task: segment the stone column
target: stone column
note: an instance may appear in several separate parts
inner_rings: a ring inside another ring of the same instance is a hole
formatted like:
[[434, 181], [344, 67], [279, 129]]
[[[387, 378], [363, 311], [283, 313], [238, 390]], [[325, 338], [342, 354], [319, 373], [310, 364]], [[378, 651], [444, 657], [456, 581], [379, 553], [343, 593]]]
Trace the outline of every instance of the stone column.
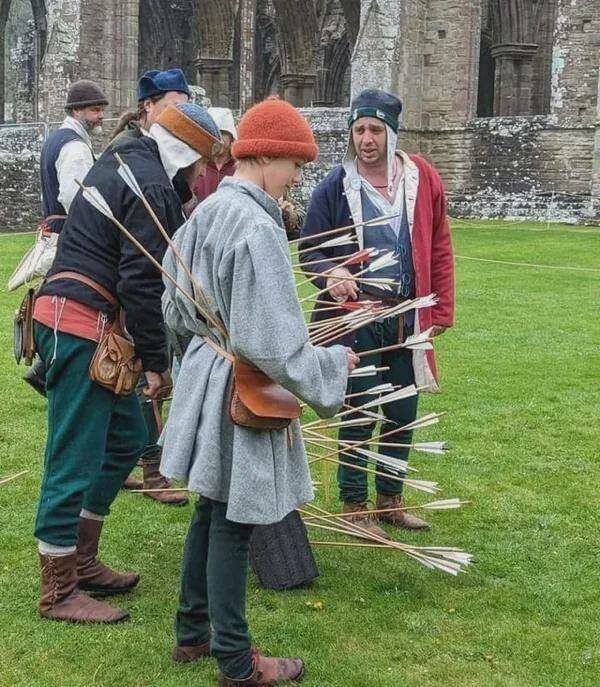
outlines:
[[69, 83], [80, 76], [81, 18], [81, 2], [77, 0], [50, 0], [47, 4], [48, 29], [47, 44], [40, 71], [39, 108], [40, 118], [49, 121], [61, 121], [64, 117], [64, 106]]
[[495, 61], [495, 85], [494, 112], [496, 116], [505, 116], [528, 115], [532, 113], [532, 97], [533, 57], [537, 51], [538, 46], [534, 44], [527, 44], [511, 43], [492, 46], [491, 53]]
[[205, 90], [213, 106], [224, 107], [231, 107], [230, 97], [229, 78], [230, 69], [233, 63], [232, 59], [201, 57], [195, 61], [195, 65], [198, 71], [198, 82]]
[[296, 107], [309, 106], [313, 102], [316, 79], [315, 74], [281, 74], [279, 81], [280, 87], [282, 91], [282, 97]]
[[600, 72], [598, 78], [597, 100], [595, 130], [594, 148], [592, 162], [592, 174], [591, 193], [592, 199], [596, 206], [596, 213], [600, 219]]
[[375, 84], [380, 88], [388, 91], [397, 90], [400, 69], [398, 47], [402, 39], [403, 26], [401, 18], [403, 14], [405, 2], [401, 0], [361, 0], [361, 22], [352, 57], [352, 67], [351, 90], [352, 97], [366, 88], [373, 88]]
[[255, 63], [254, 38], [256, 19], [256, 0], [241, 0], [239, 8], [240, 16], [240, 36], [241, 40], [240, 53], [240, 99], [239, 107], [242, 113], [254, 103], [255, 96], [254, 85]]

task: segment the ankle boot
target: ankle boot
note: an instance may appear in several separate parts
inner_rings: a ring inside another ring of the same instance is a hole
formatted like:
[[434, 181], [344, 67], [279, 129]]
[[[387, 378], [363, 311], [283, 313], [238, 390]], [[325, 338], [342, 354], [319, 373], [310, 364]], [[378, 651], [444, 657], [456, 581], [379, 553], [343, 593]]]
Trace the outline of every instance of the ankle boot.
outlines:
[[[159, 469], [160, 461], [148, 461], [144, 460], [142, 464], [143, 472], [143, 489], [171, 489], [171, 483], [160, 473]], [[177, 490], [178, 491], [154, 491], [143, 494], [146, 496], [168, 505], [184, 505], [189, 501], [186, 492]]]
[[[344, 519], [354, 524], [369, 533], [389, 540], [390, 538], [386, 531], [377, 525], [376, 518], [372, 515], [363, 513], [369, 509], [366, 502], [359, 503], [353, 502], [344, 502], [343, 507], [343, 512], [348, 514]], [[369, 538], [365, 532], [364, 538]]]
[[103, 526], [103, 521], [89, 519], [81, 517], [79, 526], [77, 548], [77, 574], [79, 578], [79, 588], [99, 596], [106, 596], [125, 592], [136, 586], [139, 581], [139, 574], [114, 571], [97, 559], [100, 534]]
[[78, 580], [76, 571], [77, 561], [77, 554], [73, 553], [67, 556], [53, 556], [39, 555], [41, 567], [41, 592], [38, 610], [40, 616], [50, 619], [81, 623], [116, 623], [128, 619], [129, 613], [92, 598], [79, 590], [77, 584]]
[[257, 650], [253, 650], [253, 672], [249, 677], [241, 680], [230, 678], [220, 673], [218, 679], [219, 687], [258, 687], [279, 685], [288, 682], [300, 682], [305, 674], [304, 662], [298, 658], [270, 658], [262, 656]]
[[209, 656], [210, 654], [210, 648], [208, 642], [204, 644], [194, 645], [176, 645], [172, 653], [172, 660], [177, 663], [190, 663]]
[[[388, 523], [400, 528], [408, 530], [428, 530], [432, 528], [426, 521], [405, 510], [396, 510], [388, 513], [380, 513], [378, 516], [379, 521]], [[403, 502], [401, 498], [397, 495], [391, 495], [377, 494], [376, 510], [398, 509], [402, 508]]]
[[138, 479], [131, 473], [125, 480], [121, 488], [125, 490], [139, 490], [143, 489], [143, 481]]

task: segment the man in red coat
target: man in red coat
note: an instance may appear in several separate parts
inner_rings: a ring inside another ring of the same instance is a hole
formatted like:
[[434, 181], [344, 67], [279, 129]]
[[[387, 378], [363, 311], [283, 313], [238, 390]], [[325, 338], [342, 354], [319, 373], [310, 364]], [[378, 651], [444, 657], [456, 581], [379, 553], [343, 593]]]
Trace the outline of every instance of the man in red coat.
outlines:
[[[454, 302], [454, 264], [443, 184], [436, 170], [422, 158], [396, 149], [398, 121], [402, 106], [398, 98], [384, 91], [369, 89], [359, 94], [351, 103], [349, 148], [343, 164], [332, 170], [313, 192], [302, 231], [302, 248], [314, 248], [301, 254], [302, 263], [311, 263], [305, 270], [323, 274], [314, 281], [319, 289], [328, 289], [325, 299], [332, 303], [361, 299], [380, 300], [388, 306], [406, 299], [435, 293], [438, 300], [434, 307], [411, 311], [400, 317], [392, 317], [367, 325], [342, 341], [358, 352], [393, 345], [411, 335], [431, 328], [431, 336], [438, 336], [453, 324]], [[407, 529], [429, 529], [429, 524], [402, 508], [402, 484], [380, 463], [375, 481], [377, 492], [376, 509], [389, 511], [374, 518], [367, 513], [367, 472], [340, 464], [338, 472], [340, 495], [349, 519], [381, 535], [387, 536], [375, 520]], [[360, 394], [381, 383], [405, 386], [414, 384], [421, 389], [434, 392], [439, 390], [433, 351], [401, 349], [367, 356], [360, 362], [390, 368], [375, 377], [352, 378], [349, 390], [349, 402], [356, 408], [372, 398]], [[363, 275], [368, 278], [386, 277], [395, 280], [391, 291], [384, 291], [370, 283], [352, 280], [352, 274], [363, 267], [339, 267], [341, 257], [351, 255], [359, 247], [394, 253], [396, 262], [383, 270]], [[382, 423], [381, 434], [407, 424], [417, 417], [417, 395], [384, 405], [379, 409], [389, 421]], [[330, 237], [310, 239], [314, 235], [329, 229], [367, 221], [379, 217], [389, 218], [383, 223], [357, 227], [354, 231], [358, 243], [324, 248], [319, 245]], [[407, 461], [413, 433], [404, 431], [390, 435], [377, 452]], [[340, 429], [340, 442], [357, 442], [369, 439], [374, 429], [374, 423], [370, 425], [351, 426]], [[366, 467], [365, 457], [349, 451], [341, 455], [345, 463]], [[322, 320], [337, 314], [320, 303], [315, 309], [312, 320]]]

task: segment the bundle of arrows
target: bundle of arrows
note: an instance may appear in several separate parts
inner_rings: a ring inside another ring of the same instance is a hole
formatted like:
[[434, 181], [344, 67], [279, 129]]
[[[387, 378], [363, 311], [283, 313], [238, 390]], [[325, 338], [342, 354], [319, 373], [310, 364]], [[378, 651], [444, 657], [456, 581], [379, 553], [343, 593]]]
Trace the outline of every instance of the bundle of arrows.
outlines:
[[[393, 435], [410, 430], [416, 430], [438, 423], [442, 414], [430, 413], [408, 424], [380, 433], [377, 442], [377, 450], [370, 450], [370, 440], [359, 442], [340, 441], [330, 435], [342, 427], [385, 421], [387, 426], [391, 423], [379, 412], [386, 404], [418, 394], [419, 390], [415, 385], [403, 387], [386, 384], [378, 384], [360, 395], [368, 398], [359, 407], [351, 407], [346, 402], [357, 394], [347, 394], [344, 406], [332, 419], [303, 421], [302, 430], [309, 463], [344, 465], [376, 475], [384, 468], [386, 477], [403, 482], [405, 486], [432, 495], [440, 491], [436, 482], [408, 477], [417, 471], [402, 460], [386, 454], [386, 448], [399, 444], [393, 442]], [[472, 562], [472, 556], [458, 548], [413, 546], [381, 537], [348, 520], [340, 513], [331, 513], [312, 503], [299, 510], [308, 527], [343, 536], [348, 540], [312, 540], [315, 545], [385, 549], [400, 552], [428, 567], [456, 575]], [[434, 295], [406, 300], [387, 306], [378, 300], [338, 303], [319, 299], [327, 289], [315, 289], [312, 294], [299, 299], [302, 305], [320, 304], [331, 315], [326, 319], [307, 324], [311, 343], [321, 346], [329, 344], [367, 324], [421, 308], [431, 307], [436, 301]], [[193, 275], [160, 222], [129, 167], [119, 156], [115, 155], [119, 164], [118, 173], [144, 205], [156, 227], [172, 250], [175, 258], [190, 279], [193, 293], [188, 293], [179, 284], [115, 216], [98, 189], [80, 184], [83, 196], [95, 209], [106, 217], [145, 255], [197, 310], [198, 314], [227, 340], [228, 334], [201, 286], [201, 275]], [[397, 260], [391, 253], [381, 253], [374, 250], [359, 250], [347, 257], [333, 261], [337, 266], [360, 265], [358, 273], [353, 276], [357, 284], [371, 284], [381, 291], [393, 293], [397, 283], [390, 279], [378, 278], [377, 273]], [[301, 238], [290, 242], [293, 259], [318, 247], [353, 245], [358, 243], [353, 230], [360, 226], [378, 226], [389, 220], [392, 216], [322, 232], [311, 237], [311, 248], [301, 248]], [[414, 350], [432, 348], [429, 329], [409, 337], [402, 343], [359, 353], [360, 357], [401, 348]], [[392, 510], [445, 510], [459, 508], [466, 503], [457, 498], [430, 501], [418, 506], [367, 512], [373, 515]], [[404, 444], [417, 452], [443, 454], [447, 448], [444, 441]], [[298, 279], [298, 285], [303, 286], [328, 275], [310, 271], [320, 260], [304, 263], [305, 279]], [[373, 377], [387, 368], [363, 364], [350, 373], [352, 377]], [[350, 456], [360, 456], [363, 466], [343, 460]], [[313, 243], [316, 238], [323, 239], [317, 246]]]

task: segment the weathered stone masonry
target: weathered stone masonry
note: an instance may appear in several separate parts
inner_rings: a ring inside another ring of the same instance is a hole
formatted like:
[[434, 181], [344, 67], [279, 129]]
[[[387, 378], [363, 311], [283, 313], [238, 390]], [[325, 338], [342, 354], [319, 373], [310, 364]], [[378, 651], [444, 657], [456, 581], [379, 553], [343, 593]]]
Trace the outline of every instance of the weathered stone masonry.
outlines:
[[[21, 0], [0, 0], [0, 43], [8, 31], [24, 31], [17, 41], [11, 39], [12, 60], [5, 84], [0, 77], [0, 116], [9, 100], [21, 119], [59, 121], [69, 81], [82, 76], [99, 80], [111, 100], [111, 116], [132, 103], [137, 76], [144, 68], [182, 66], [191, 82], [204, 86], [213, 103], [243, 110], [253, 102], [275, 91], [303, 108], [315, 127], [323, 150], [319, 162], [311, 167], [300, 195], [306, 198], [312, 185], [342, 156], [346, 146], [345, 108], [351, 94], [372, 85], [398, 93], [405, 102], [400, 146], [430, 158], [440, 170], [448, 191], [451, 212], [462, 216], [531, 217], [578, 222], [600, 222], [600, 2], [596, 0], [294, 0]], [[40, 143], [40, 128], [18, 131], [0, 129], [0, 172], [6, 181], [0, 188], [0, 227], [16, 228], [37, 218], [36, 152]], [[26, 59], [28, 46], [35, 46], [31, 59]]]

